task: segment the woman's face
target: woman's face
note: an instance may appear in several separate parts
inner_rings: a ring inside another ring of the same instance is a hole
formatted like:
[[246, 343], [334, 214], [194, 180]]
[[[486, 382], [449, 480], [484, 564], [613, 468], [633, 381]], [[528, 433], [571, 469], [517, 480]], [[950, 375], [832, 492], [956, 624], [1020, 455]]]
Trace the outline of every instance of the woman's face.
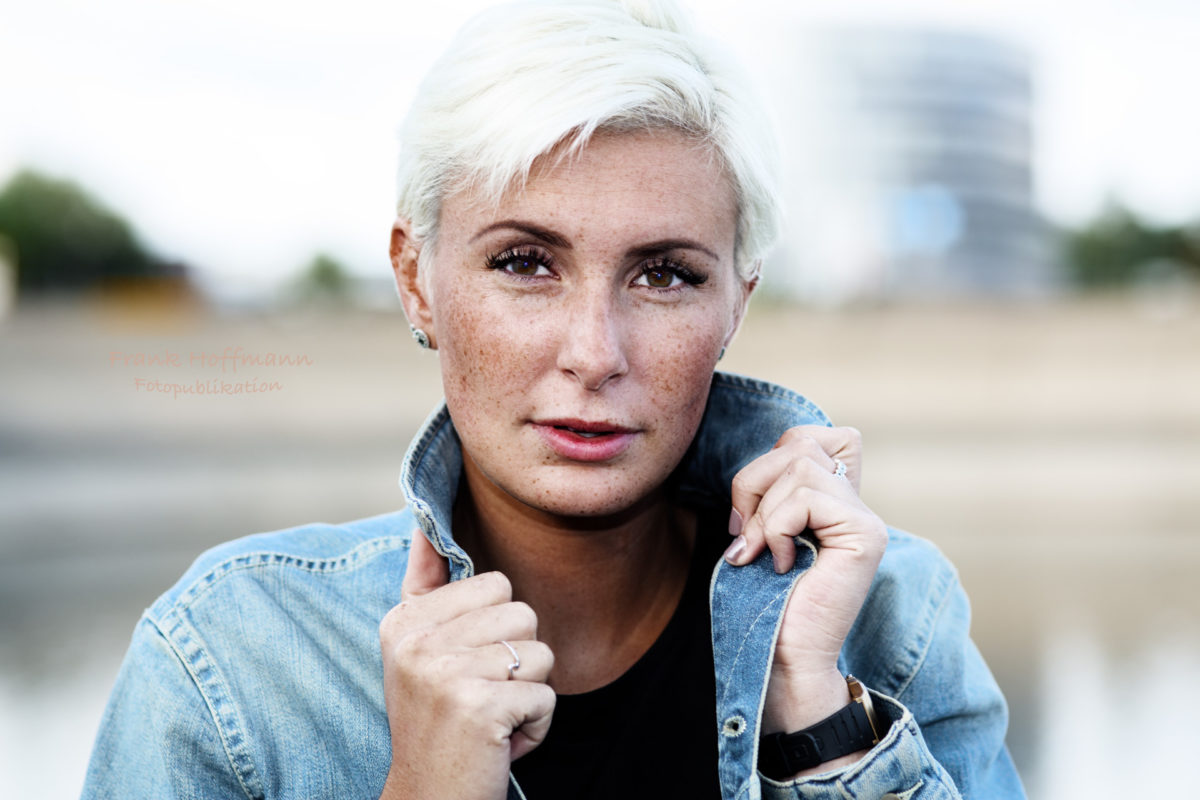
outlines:
[[499, 206], [483, 203], [472, 193], [451, 194], [443, 204], [435, 250], [421, 289], [412, 253], [395, 259], [409, 317], [433, 336], [439, 355], [447, 405], [462, 441], [470, 487], [558, 515], [591, 516], [618, 513], [654, 493], [680, 461], [700, 423], [715, 362], [735, 330], [752, 287], [737, 277], [734, 266], [736, 209], [733, 191], [721, 168], [681, 134], [644, 134], [596, 136], [576, 159], [538, 164], [523, 190], [510, 193]]

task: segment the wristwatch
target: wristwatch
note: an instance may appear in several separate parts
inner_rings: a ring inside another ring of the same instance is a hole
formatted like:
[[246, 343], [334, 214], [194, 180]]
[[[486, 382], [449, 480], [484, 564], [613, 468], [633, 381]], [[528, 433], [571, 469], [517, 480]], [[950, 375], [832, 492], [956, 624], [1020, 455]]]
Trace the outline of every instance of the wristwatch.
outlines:
[[785, 780], [800, 771], [814, 767], [836, 758], [870, 748], [879, 742], [878, 722], [869, 692], [855, 677], [849, 675], [845, 678], [853, 701], [837, 712], [812, 726], [792, 733], [772, 733], [761, 737], [757, 768], [766, 777], [776, 780]]

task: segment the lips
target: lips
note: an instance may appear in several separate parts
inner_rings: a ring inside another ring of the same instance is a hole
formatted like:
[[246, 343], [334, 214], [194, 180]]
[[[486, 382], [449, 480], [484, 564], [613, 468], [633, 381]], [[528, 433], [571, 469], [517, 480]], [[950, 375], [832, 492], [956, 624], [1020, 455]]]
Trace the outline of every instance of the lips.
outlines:
[[577, 433], [596, 435], [626, 433], [634, 433], [635, 429], [603, 421], [590, 421], [575, 419], [551, 419], [549, 420], [541, 420], [535, 423]]
[[574, 419], [549, 419], [536, 421], [532, 424], [546, 444], [560, 457], [571, 461], [590, 462], [600, 462], [612, 459], [624, 452], [634, 440], [638, 433], [636, 429], [603, 421], [593, 421]]

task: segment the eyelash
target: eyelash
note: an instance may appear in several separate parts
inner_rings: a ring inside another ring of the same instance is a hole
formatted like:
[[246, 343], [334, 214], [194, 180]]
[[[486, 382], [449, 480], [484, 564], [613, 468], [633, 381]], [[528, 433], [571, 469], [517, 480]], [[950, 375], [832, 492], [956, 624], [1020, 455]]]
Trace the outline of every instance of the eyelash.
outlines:
[[685, 286], [699, 286], [707, 281], [707, 276], [694, 271], [685, 264], [679, 261], [662, 257], [658, 257], [643, 265], [639, 274], [639, 278], [647, 275], [653, 271], [664, 270], [681, 280], [681, 285], [670, 287], [649, 287], [661, 291], [679, 291]]
[[516, 261], [530, 261], [541, 267], [548, 269], [551, 265], [549, 259], [543, 254], [534, 248], [511, 248], [487, 257], [485, 264], [489, 270], [498, 270], [507, 272], [511, 277], [522, 280], [530, 280], [536, 277], [532, 275], [522, 275], [518, 273], [508, 272], [506, 268]]
[[[642, 265], [638, 275], [639, 279], [655, 271], [665, 271], [680, 280], [681, 284], [668, 287], [657, 287], [646, 285], [657, 292], [674, 292], [682, 290], [686, 286], [699, 286], [707, 281], [707, 276], [696, 272], [680, 261], [663, 257], [657, 257]], [[537, 249], [521, 247], [509, 249], [487, 256], [485, 264], [488, 269], [503, 271], [512, 278], [523, 281], [537, 280], [538, 275], [524, 275], [509, 271], [508, 267], [515, 261], [523, 261], [532, 262], [541, 268], [550, 269], [552, 261]]]

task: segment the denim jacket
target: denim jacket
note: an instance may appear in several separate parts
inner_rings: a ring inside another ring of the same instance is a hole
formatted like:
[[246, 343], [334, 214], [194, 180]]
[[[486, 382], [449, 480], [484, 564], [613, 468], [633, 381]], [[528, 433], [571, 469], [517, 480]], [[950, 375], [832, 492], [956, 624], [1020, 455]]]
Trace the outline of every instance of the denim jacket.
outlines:
[[[378, 634], [379, 621], [398, 600], [412, 536], [418, 526], [449, 562], [452, 581], [473, 574], [472, 561], [451, 536], [451, 510], [462, 467], [460, 443], [444, 406], [432, 415], [409, 448], [400, 478], [407, 509], [338, 526], [318, 524], [243, 538], [210, 550], [140, 619], [105, 713], [83, 789], [83, 798], [378, 798], [391, 757]], [[763, 700], [781, 614], [794, 583], [811, 565], [816, 552], [808, 541], [791, 573], [777, 576], [767, 554], [739, 569], [722, 562], [712, 571], [711, 600], [716, 688], [714, 734], [718, 739], [721, 792], [724, 800], [768, 798], [1021, 798], [1023, 791], [1004, 744], [1008, 712], [1000, 691], [968, 635], [968, 603], [951, 564], [929, 543], [894, 529], [868, 598], [844, 645], [839, 665], [869, 687], [888, 730], [879, 743], [854, 765], [789, 782], [771, 781], [755, 770]], [[698, 435], [671, 483], [680, 501], [728, 512], [730, 482], [741, 467], [772, 446], [784, 429], [801, 424], [830, 424], [824, 414], [807, 400], [779, 386], [717, 373]], [[524, 797], [513, 780], [508, 797]]]

